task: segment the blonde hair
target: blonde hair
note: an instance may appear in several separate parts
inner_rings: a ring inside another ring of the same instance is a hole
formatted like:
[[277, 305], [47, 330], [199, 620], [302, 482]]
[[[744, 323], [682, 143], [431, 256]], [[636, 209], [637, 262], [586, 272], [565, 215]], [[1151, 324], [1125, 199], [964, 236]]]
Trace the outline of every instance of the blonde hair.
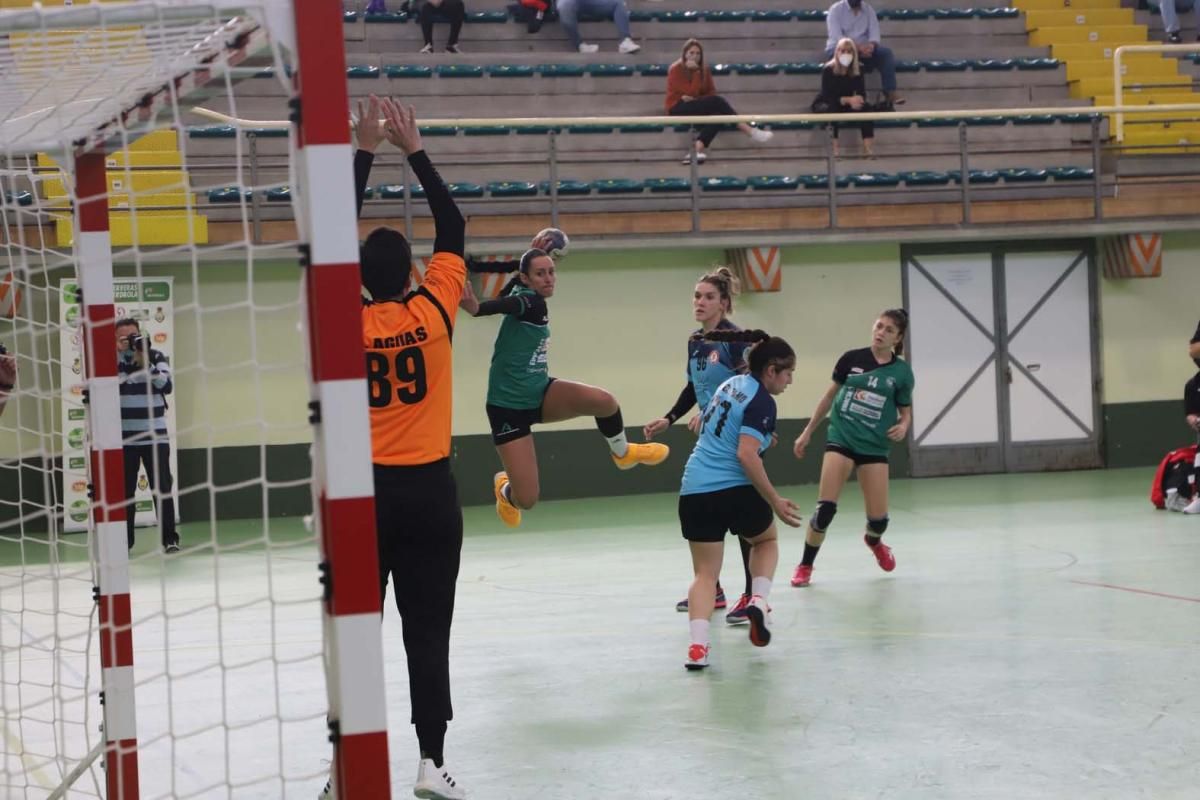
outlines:
[[731, 269], [726, 266], [718, 266], [698, 278], [698, 282], [708, 283], [717, 289], [720, 299], [727, 304], [724, 315], [731, 315], [733, 311], [733, 298], [740, 293], [740, 281]]
[[[858, 49], [853, 39], [848, 37], [844, 37], [836, 43], [831, 59], [828, 63], [833, 69], [836, 74], [848, 74], [856, 77], [860, 75], [860, 67]], [[837, 58], [839, 49], [842, 49], [843, 45], [849, 45], [850, 49], [853, 54], [853, 61], [850, 67], [843, 68]]]

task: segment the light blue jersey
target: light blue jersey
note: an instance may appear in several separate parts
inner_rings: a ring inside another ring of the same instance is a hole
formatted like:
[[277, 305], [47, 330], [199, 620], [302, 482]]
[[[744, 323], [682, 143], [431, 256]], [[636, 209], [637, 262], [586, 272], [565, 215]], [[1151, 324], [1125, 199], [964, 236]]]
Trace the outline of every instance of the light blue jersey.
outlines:
[[[749, 346], [745, 343], [709, 342], [696, 338], [690, 338], [688, 344], [688, 379], [692, 383], [699, 408], [705, 410], [719, 386], [734, 375], [744, 371], [745, 365], [744, 353]], [[716, 330], [741, 330], [734, 323], [723, 320], [716, 326]], [[693, 337], [703, 332], [697, 329]]]
[[776, 425], [776, 405], [774, 399], [752, 375], [737, 375], [722, 383], [705, 410], [699, 439], [685, 466], [680, 495], [707, 493], [752, 484], [737, 457], [740, 436], [744, 434], [755, 437], [759, 442], [759, 454], [769, 447]]

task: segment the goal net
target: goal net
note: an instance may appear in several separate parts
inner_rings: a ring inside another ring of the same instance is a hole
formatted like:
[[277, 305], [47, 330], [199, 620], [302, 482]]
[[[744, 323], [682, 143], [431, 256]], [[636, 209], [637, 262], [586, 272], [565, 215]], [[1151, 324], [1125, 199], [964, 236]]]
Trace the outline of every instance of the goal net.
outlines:
[[[366, 394], [359, 327], [357, 250], [344, 63], [338, 0], [237, 2], [164, 0], [20, 8], [0, 3], [0, 346], [0, 618], [0, 796], [6, 798], [313, 797], [331, 777], [333, 797], [389, 797], [377, 592], [360, 591], [376, 582]], [[293, 120], [290, 131], [213, 123], [192, 110], [199, 103], [236, 117]]]

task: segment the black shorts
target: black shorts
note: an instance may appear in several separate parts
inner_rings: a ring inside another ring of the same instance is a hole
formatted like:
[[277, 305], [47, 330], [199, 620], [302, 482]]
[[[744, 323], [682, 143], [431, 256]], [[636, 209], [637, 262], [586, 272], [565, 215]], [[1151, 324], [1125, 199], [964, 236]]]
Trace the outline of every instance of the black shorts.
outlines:
[[836, 453], [851, 459], [856, 466], [860, 466], [868, 464], [888, 464], [888, 456], [884, 455], [867, 455], [856, 452], [840, 444], [831, 442], [826, 444], [825, 448], [825, 452], [831, 452]]
[[689, 541], [702, 542], [721, 542], [728, 532], [744, 538], [754, 538], [765, 532], [772, 524], [773, 510], [752, 485], [746, 485], [712, 492], [679, 496], [678, 510], [683, 538]]
[[[488, 417], [494, 444], [499, 445], [520, 439], [531, 434], [531, 429], [534, 424], [541, 424], [543, 417], [542, 406], [524, 409], [513, 409], [486, 403], [485, 408]], [[545, 393], [556, 379], [550, 378], [543, 393], [543, 402]]]

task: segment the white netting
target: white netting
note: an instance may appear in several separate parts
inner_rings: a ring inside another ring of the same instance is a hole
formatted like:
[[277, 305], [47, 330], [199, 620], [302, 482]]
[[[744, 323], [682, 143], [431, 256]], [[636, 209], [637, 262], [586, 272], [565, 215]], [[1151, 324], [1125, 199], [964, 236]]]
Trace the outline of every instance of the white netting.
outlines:
[[[312, 797], [324, 782], [329, 757], [317, 547], [301, 518], [310, 508], [308, 395], [295, 231], [287, 188], [290, 161], [287, 137], [260, 140], [255, 183], [250, 177], [246, 131], [203, 129], [188, 115], [190, 82], [210, 76], [203, 95], [227, 110], [267, 103], [274, 118], [283, 110], [289, 66], [276, 45], [254, 53], [229, 48], [231, 31], [246, 32], [279, 9], [243, 8], [236, 22], [218, 7], [161, 2], [0, 13], [0, 340], [17, 359], [17, 387], [0, 420], [0, 798], [46, 798], [103, 742], [98, 630], [88, 532], [68, 532], [86, 522], [86, 440], [79, 345], [81, 312], [73, 292], [76, 270], [73, 175], [65, 144], [106, 133], [110, 220], [115, 258], [116, 315], [139, 317], [155, 348], [170, 353], [175, 391], [167, 397], [182, 553], [165, 555], [156, 527], [139, 527], [130, 567], [141, 797]], [[72, 782], [64, 797], [105, 797], [102, 757]], [[240, 84], [224, 63], [254, 58], [243, 72]], [[155, 513], [143, 493], [138, 515]]]

